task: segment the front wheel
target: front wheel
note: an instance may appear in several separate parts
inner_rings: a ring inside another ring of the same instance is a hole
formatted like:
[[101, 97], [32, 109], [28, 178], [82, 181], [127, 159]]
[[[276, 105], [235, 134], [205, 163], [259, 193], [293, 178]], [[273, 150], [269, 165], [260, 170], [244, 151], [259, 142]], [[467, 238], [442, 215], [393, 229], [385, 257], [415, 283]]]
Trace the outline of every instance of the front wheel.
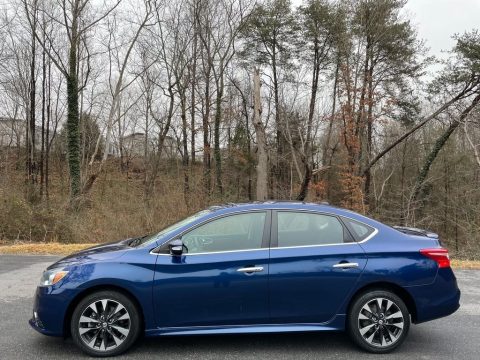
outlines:
[[389, 291], [381, 290], [367, 292], [355, 299], [349, 313], [348, 322], [348, 331], [354, 342], [362, 348], [373, 353], [387, 353], [398, 347], [406, 338], [410, 325], [410, 316], [407, 308], [404, 302], [395, 294]]
[[129, 349], [138, 337], [140, 332], [140, 320], [139, 313], [134, 303], [126, 296], [121, 293], [114, 291], [101, 291], [89, 295], [82, 299], [75, 309], [72, 316], [71, 323], [71, 332], [74, 342], [86, 353], [92, 356], [102, 357], [118, 355]]

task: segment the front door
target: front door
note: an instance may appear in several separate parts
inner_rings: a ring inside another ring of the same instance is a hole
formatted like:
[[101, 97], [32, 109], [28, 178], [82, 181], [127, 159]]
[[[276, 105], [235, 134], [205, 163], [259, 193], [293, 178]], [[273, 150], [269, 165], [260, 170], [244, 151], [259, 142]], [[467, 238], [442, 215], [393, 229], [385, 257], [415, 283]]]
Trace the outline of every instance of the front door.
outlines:
[[288, 211], [279, 211], [274, 213], [272, 224], [272, 245], [270, 261], [270, 278], [269, 282], [270, 292], [271, 318], [273, 323], [325, 323], [332, 319], [354, 286], [366, 264], [366, 257], [362, 248], [353, 239], [337, 216], [316, 213]]
[[183, 256], [173, 256], [167, 253], [157, 255], [153, 292], [156, 318], [158, 326], [162, 328], [175, 327], [242, 325], [264, 323], [268, 321], [268, 280], [269, 252], [268, 245], [270, 225], [268, 210], [229, 215], [211, 220], [183, 234], [182, 239], [185, 248]]

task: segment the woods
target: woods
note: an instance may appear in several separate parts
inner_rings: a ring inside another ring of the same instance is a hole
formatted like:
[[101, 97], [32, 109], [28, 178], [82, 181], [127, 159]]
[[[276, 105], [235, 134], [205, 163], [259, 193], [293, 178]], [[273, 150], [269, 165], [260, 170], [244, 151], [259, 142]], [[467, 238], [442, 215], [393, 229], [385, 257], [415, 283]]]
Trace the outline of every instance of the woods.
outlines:
[[456, 45], [441, 57], [433, 57], [405, 10], [406, 0], [257, 0], [183, 0], [168, 2], [161, 0], [72, 0], [60, 2], [48, 0], [13, 0], [1, 11], [0, 22], [0, 239], [7, 241], [104, 241], [156, 231], [175, 220], [212, 204], [272, 199], [326, 202], [360, 212], [391, 224], [427, 228], [439, 233], [447, 247], [459, 256], [478, 258], [480, 251], [480, 33], [476, 28], [452, 35]]

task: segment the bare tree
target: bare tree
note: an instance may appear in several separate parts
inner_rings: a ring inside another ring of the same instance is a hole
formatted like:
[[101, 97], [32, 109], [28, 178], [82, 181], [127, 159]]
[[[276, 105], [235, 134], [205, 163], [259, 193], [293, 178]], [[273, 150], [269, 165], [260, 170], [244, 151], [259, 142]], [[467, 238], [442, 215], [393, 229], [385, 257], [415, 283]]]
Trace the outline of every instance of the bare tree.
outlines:
[[260, 73], [258, 68], [254, 68], [254, 117], [253, 122], [255, 130], [257, 142], [257, 154], [258, 162], [256, 168], [257, 175], [256, 198], [260, 201], [268, 199], [268, 154], [265, 130], [261, 118], [261, 108]]
[[182, 56], [187, 50], [190, 44], [188, 40], [182, 39], [180, 32], [184, 19], [184, 2], [171, 4], [167, 13], [162, 15], [159, 8], [156, 12], [157, 23], [155, 35], [156, 46], [159, 50], [158, 59], [163, 68], [165, 78], [165, 82], [161, 82], [157, 84], [160, 88], [167, 99], [166, 109], [159, 114], [150, 107], [150, 115], [158, 129], [158, 135], [156, 143], [156, 150], [152, 155], [150, 165], [146, 168], [144, 195], [147, 201], [150, 197], [154, 188], [156, 180], [159, 174], [161, 165], [160, 161], [164, 148], [164, 144], [175, 114], [176, 107], [177, 87], [177, 79], [181, 79], [187, 68], [187, 63], [181, 60]]
[[[112, 135], [112, 131], [115, 120], [120, 121], [118, 115], [120, 112], [120, 106], [122, 95], [127, 88], [136, 80], [140, 73], [138, 73], [132, 78], [125, 83], [125, 73], [135, 45], [140, 36], [142, 30], [146, 27], [154, 25], [155, 15], [159, 8], [160, 3], [155, 0], [144, 0], [144, 13], [131, 38], [126, 42], [127, 46], [126, 50], [124, 54], [120, 54], [119, 46], [114, 38], [114, 34], [117, 33], [118, 27], [109, 22], [109, 41], [107, 46], [110, 59], [109, 76], [109, 87], [111, 98], [111, 103], [106, 126], [105, 143], [105, 150], [98, 168], [90, 175], [83, 188], [84, 193], [89, 191], [102, 170], [109, 153]], [[91, 167], [98, 153], [102, 135], [97, 139], [95, 150], [90, 160], [89, 164]], [[116, 66], [118, 73], [113, 74], [112, 65]], [[125, 43], [124, 35], [121, 41]], [[113, 18], [112, 22], [115, 22], [115, 18]]]
[[[216, 185], [220, 194], [223, 194], [222, 175], [222, 163], [220, 147], [220, 127], [222, 119], [222, 103], [224, 94], [225, 82], [225, 72], [235, 54], [235, 44], [246, 16], [250, 10], [251, 1], [245, 0], [238, 1], [230, 0], [217, 0], [202, 3], [204, 7], [197, 18], [197, 22], [199, 30], [198, 33], [202, 43], [202, 47], [206, 63], [205, 94], [209, 99], [210, 93], [209, 73], [212, 72], [216, 90], [215, 101], [214, 134], [214, 154], [216, 174]], [[208, 120], [210, 110], [206, 108], [205, 115]], [[210, 107], [209, 101], [207, 98], [205, 106]], [[204, 134], [206, 129], [204, 121]]]
[[[62, 27], [68, 41], [68, 50], [66, 51], [57, 43], [55, 38], [51, 37], [44, 31], [39, 31], [36, 21], [36, 1], [23, 0], [26, 17], [36, 39], [57, 68], [66, 79], [68, 105], [67, 124], [67, 143], [71, 198], [75, 199], [81, 192], [80, 143], [79, 138], [79, 95], [88, 79], [89, 71], [88, 67], [82, 84], [80, 85], [78, 56], [80, 48], [86, 45], [85, 38], [90, 31], [116, 9], [121, 0], [115, 0], [111, 1], [105, 0], [98, 4], [92, 5], [91, 0], [73, 0], [69, 2], [62, 2], [59, 9], [54, 6], [42, 9], [47, 17], [56, 19], [58, 24]], [[91, 57], [86, 57], [88, 62]]]

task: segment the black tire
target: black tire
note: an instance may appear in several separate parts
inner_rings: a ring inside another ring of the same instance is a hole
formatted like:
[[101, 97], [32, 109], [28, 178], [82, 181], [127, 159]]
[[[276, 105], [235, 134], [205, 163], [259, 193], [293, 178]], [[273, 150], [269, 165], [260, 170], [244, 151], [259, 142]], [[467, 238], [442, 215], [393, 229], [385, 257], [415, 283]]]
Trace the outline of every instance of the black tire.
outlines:
[[[79, 302], [73, 312], [70, 324], [71, 335], [75, 343], [82, 351], [91, 356], [99, 357], [116, 356], [126, 351], [134, 344], [141, 332], [141, 320], [138, 309], [135, 304], [128, 296], [116, 291], [100, 291], [88, 295]], [[102, 308], [105, 303], [106, 309]], [[86, 316], [88, 322], [84, 321]], [[98, 312], [93, 311], [94, 307]], [[87, 345], [88, 342], [94, 345]], [[89, 306], [93, 304], [93, 308]], [[82, 315], [84, 316], [80, 322]]]
[[[357, 345], [368, 352], [380, 354], [388, 353], [400, 346], [405, 339], [408, 333], [410, 325], [410, 315], [406, 306], [402, 299], [391, 291], [378, 289], [380, 290], [371, 290], [360, 295], [355, 298], [349, 311], [347, 323], [347, 329], [350, 336]], [[383, 299], [379, 305], [378, 299]]]

